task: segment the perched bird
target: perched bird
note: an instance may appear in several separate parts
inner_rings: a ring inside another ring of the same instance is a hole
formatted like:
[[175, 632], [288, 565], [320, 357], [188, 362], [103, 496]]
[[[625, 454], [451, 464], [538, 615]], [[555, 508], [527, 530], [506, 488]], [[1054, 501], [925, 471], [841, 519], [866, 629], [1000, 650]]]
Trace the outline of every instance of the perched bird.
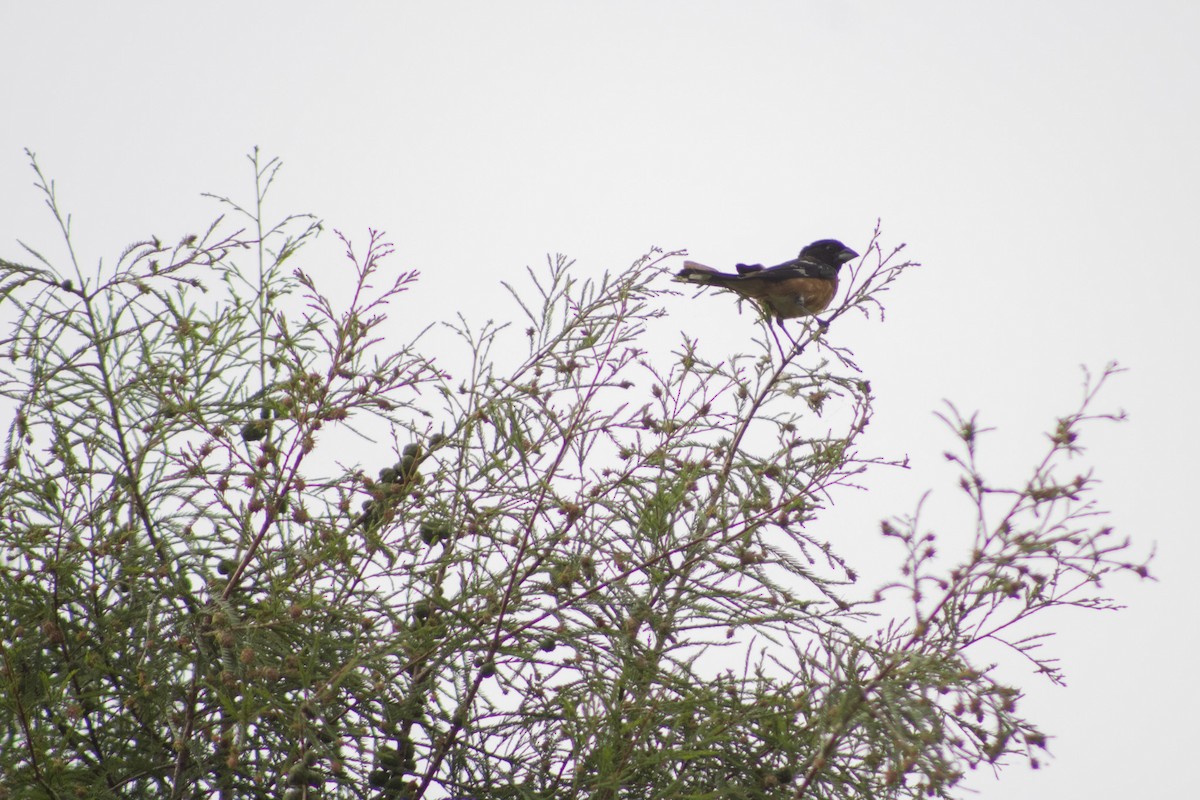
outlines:
[[796, 259], [772, 266], [736, 264], [736, 274], [726, 273], [696, 262], [686, 261], [675, 277], [676, 281], [728, 289], [759, 304], [767, 316], [778, 320], [814, 315], [826, 309], [832, 301], [838, 288], [838, 273], [843, 264], [860, 255], [836, 239], [821, 239], [803, 248]]

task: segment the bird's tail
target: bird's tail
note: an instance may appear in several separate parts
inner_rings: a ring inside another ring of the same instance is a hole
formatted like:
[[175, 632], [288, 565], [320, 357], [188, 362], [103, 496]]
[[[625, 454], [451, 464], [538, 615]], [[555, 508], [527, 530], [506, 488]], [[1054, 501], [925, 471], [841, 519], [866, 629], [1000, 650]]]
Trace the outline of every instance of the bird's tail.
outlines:
[[703, 285], [713, 285], [722, 286], [731, 281], [736, 281], [739, 276], [727, 274], [706, 265], [691, 261], [685, 261], [681, 270], [674, 276], [674, 281], [692, 283]]

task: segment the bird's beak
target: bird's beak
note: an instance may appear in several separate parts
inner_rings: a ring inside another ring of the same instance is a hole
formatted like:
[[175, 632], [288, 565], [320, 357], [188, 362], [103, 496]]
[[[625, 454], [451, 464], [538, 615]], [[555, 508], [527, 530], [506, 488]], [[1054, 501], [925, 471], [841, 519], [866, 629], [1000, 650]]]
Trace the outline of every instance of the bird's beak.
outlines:
[[839, 256], [839, 260], [844, 263], [859, 257], [859, 253], [848, 247], [844, 247]]

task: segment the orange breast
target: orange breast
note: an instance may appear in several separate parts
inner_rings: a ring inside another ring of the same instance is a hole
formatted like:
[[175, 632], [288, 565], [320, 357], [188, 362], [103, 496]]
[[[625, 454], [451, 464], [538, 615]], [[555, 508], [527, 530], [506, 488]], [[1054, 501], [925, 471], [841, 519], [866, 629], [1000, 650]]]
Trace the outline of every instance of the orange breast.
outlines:
[[836, 293], [838, 281], [809, 278], [795, 278], [772, 285], [768, 293], [759, 294], [758, 299], [763, 302], [780, 318], [791, 318], [807, 316], [818, 313], [828, 307]]

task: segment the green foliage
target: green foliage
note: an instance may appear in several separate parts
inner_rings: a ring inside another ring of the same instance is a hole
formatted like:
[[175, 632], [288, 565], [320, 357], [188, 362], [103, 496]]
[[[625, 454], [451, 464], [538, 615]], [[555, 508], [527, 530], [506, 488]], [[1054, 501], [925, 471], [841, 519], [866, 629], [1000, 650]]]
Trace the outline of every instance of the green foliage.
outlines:
[[[1090, 474], [1059, 481], [1054, 472], [1077, 444], [1101, 380], [1088, 386], [1082, 410], [1057, 422], [1046, 457], [1022, 487], [991, 487], [974, 461], [981, 434], [976, 419], [946, 416], [962, 442], [963, 491], [977, 510], [973, 540], [959, 560], [939, 559], [917, 516], [883, 524], [904, 553], [900, 579], [864, 595], [824, 525], [824, 512], [866, 468], [897, 463], [859, 451], [876, 400], [848, 351], [833, 344], [840, 315], [880, 311], [880, 295], [911, 266], [873, 240], [826, 328], [795, 326], [781, 351], [764, 335], [759, 355], [712, 355], [690, 339], [667, 351], [655, 329], [669, 299], [657, 251], [615, 274], [581, 280], [561, 256], [509, 290], [523, 319], [525, 355], [515, 355], [519, 326], [447, 324], [471, 354], [459, 373], [382, 334], [388, 306], [402, 302], [417, 273], [390, 269], [391, 247], [375, 232], [360, 256], [346, 239], [347, 275], [329, 284], [283, 266], [320, 228], [306, 215], [268, 223], [263, 201], [280, 165], [253, 155], [254, 203], [224, 202], [240, 232], [223, 220], [171, 247], [152, 237], [128, 247], [114, 266], [86, 273], [71, 250], [66, 273], [31, 249], [34, 266], [0, 261], [0, 295], [9, 325], [0, 354], [9, 426], [0, 496], [0, 798], [106, 797], [813, 798], [951, 796], [965, 769], [1019, 752], [1035, 760], [1046, 738], [1016, 710], [1020, 694], [971, 657], [979, 642], [1004, 642], [1057, 680], [1029, 618], [1058, 606], [1109, 607], [1097, 584], [1108, 571], [1145, 572], [1094, 518]], [[36, 173], [69, 247], [70, 230], [51, 183]], [[370, 479], [350, 443], [383, 467]], [[392, 436], [391, 453], [370, 438], [378, 429]], [[326, 291], [350, 285], [343, 308]]]

